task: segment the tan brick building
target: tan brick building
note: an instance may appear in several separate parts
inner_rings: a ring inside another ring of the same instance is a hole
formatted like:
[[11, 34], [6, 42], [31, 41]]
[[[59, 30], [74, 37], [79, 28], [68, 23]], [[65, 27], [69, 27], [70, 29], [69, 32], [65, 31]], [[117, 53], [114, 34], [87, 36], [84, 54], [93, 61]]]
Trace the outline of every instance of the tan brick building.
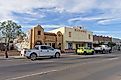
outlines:
[[62, 46], [63, 40], [63, 36], [61, 32], [59, 31], [56, 33], [44, 32], [44, 29], [39, 25], [38, 25], [34, 27], [29, 31], [29, 48], [33, 48], [35, 46], [33, 45], [42, 44], [49, 45], [55, 48], [57, 48], [62, 49], [63, 45]]
[[93, 43], [96, 44], [103, 43], [107, 44], [108, 42], [112, 42], [112, 37], [110, 37], [106, 36], [108, 37], [102, 36], [93, 35]]

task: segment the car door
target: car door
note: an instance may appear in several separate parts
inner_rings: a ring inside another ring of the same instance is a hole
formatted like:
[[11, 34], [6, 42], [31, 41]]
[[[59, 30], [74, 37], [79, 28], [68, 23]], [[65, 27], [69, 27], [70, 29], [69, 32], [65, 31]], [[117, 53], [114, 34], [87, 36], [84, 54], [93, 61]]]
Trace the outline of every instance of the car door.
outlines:
[[41, 56], [48, 56], [49, 52], [48, 47], [46, 46], [41, 46], [40, 55]]
[[54, 55], [55, 55], [54, 47], [53, 49], [51, 46], [47, 46], [47, 48], [49, 51], [48, 50], [48, 55], [51, 55], [49, 56]]
[[34, 49], [36, 54], [38, 55], [36, 56], [40, 56], [40, 47], [38, 46], [36, 46], [32, 49]]

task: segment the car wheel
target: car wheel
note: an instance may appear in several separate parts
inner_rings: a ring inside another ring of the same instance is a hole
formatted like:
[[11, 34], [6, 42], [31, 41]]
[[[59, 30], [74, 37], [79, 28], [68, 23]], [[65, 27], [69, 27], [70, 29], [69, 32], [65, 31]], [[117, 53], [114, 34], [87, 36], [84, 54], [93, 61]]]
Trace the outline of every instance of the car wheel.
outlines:
[[91, 54], [94, 55], [94, 51], [93, 50]]
[[56, 53], [55, 56], [55, 58], [60, 58], [60, 53]]
[[36, 60], [37, 56], [35, 53], [32, 53], [30, 56], [31, 61], [32, 60]]
[[84, 55], [88, 54], [86, 53], [88, 52], [84, 51]]
[[113, 52], [111, 51], [113, 50], [109, 50], [109, 53]]

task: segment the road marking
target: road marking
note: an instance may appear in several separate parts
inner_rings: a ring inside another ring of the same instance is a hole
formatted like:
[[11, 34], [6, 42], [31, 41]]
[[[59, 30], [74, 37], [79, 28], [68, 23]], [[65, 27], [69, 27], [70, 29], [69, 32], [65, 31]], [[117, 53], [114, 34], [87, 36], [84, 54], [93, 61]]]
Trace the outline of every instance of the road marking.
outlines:
[[56, 62], [54, 61], [29, 61], [27, 62], [36, 63], [47, 63]]
[[116, 58], [111, 58], [106, 60], [113, 60], [120, 59], [118, 57]]
[[[37, 73], [35, 73], [31, 74], [18, 77], [7, 79], [5, 80], [15, 80], [24, 78], [33, 76], [45, 74], [55, 72], [61, 71], [69, 68], [75, 67], [78, 65], [74, 65], [72, 66], [70, 67], [70, 66], [63, 68], [61, 68], [57, 70], [51, 70], [43, 72]], [[104, 59], [105, 60], [91, 62], [82, 63], [81, 65], [93, 63], [99, 63], [105, 61], [109, 61], [119, 59], [118, 57], [116, 58]]]
[[53, 72], [57, 72], [59, 70], [52, 70], [43, 72], [38, 73], [34, 73], [29, 75], [26, 75], [18, 77], [7, 79], [5, 80], [15, 80], [24, 78], [33, 76], [38, 75], [46, 74], [49, 73]]

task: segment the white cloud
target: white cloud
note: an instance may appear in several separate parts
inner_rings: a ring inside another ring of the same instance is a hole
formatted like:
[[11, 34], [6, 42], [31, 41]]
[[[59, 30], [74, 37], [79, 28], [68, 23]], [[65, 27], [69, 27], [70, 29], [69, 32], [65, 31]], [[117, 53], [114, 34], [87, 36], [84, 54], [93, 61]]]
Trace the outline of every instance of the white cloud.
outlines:
[[117, 34], [121, 33], [121, 31], [92, 31], [95, 33], [102, 33], [105, 34], [103, 33], [108, 34]]
[[32, 9], [37, 8], [39, 8], [44, 7], [44, 8], [48, 7], [52, 7], [53, 5], [50, 3], [53, 1], [49, 0], [0, 0], [0, 16], [1, 14], [0, 20], [7, 19], [9, 18], [12, 19], [15, 17], [11, 15], [13, 14], [10, 13], [15, 12], [24, 13], [28, 13], [28, 12], [32, 14], [34, 13], [34, 14], [36, 13], [32, 12]]
[[91, 9], [92, 8], [94, 8], [96, 1], [97, 0], [56, 0], [56, 4], [57, 8], [59, 8], [61, 10], [66, 10], [64, 11], [75, 13], [80, 12], [84, 12]]
[[[99, 9], [104, 11], [104, 14], [101, 14], [97, 16], [92, 17], [88, 17], [82, 18], [83, 17], [71, 19], [68, 21], [80, 20], [87, 21], [94, 20], [105, 19], [107, 18], [108, 20], [99, 21], [98, 23], [101, 24], [105, 23], [109, 23], [112, 19], [113, 18], [118, 18], [120, 17], [121, 19], [121, 7], [120, 3], [121, 5], [121, 0], [99, 0], [101, 1], [97, 0], [0, 0], [0, 20], [11, 19], [15, 20], [15, 16], [12, 15], [12, 12], [25, 13], [30, 14], [30, 15], [35, 17], [36, 18], [35, 16], [42, 15], [32, 11], [34, 10], [32, 9], [41, 8], [50, 8], [55, 7], [54, 11], [55, 10], [61, 12], [61, 13], [65, 11], [65, 12], [74, 13], [83, 13], [81, 12], [85, 13], [91, 10], [92, 9]], [[42, 17], [45, 17], [43, 14]]]
[[120, 20], [121, 22], [121, 18], [114, 18], [116, 19], [111, 19], [101, 20], [97, 22], [98, 24], [105, 25], [112, 24], [121, 23]]
[[105, 18], [99, 17], [83, 17], [85, 18], [80, 17], [78, 18], [73, 18], [68, 20], [68, 22], [79, 21], [90, 21], [103, 19]]
[[32, 9], [41, 8], [47, 8], [56, 7], [55, 11], [56, 10], [57, 10], [61, 12], [65, 11], [70, 12], [79, 12], [83, 11], [88, 10], [95, 4], [95, 0], [84, 0], [86, 1], [80, 0], [63, 0], [65, 1], [61, 0], [0, 0], [0, 15], [3, 17], [0, 17], [0, 21], [1, 19], [14, 18], [14, 16], [12, 16], [11, 12], [27, 13], [29, 12], [30, 13], [32, 12], [33, 14]]
[[93, 6], [90, 8], [87, 7], [87, 10], [94, 9], [100, 9], [98, 10], [103, 12], [103, 14], [101, 14], [91, 17], [82, 17], [84, 18], [80, 17], [69, 19], [69, 22], [76, 21], [93, 21], [100, 20], [98, 21], [97, 22], [97, 23], [102, 25], [107, 24], [111, 24], [116, 22], [116, 24], [118, 20], [118, 24], [120, 19], [121, 21], [121, 14], [120, 16], [121, 12], [121, 7], [120, 3], [121, 5], [121, 0], [115, 0], [117, 1], [113, 0], [107, 0], [103, 1], [105, 0], [100, 1], [102, 0], [98, 1], [99, 0], [93, 2]]

